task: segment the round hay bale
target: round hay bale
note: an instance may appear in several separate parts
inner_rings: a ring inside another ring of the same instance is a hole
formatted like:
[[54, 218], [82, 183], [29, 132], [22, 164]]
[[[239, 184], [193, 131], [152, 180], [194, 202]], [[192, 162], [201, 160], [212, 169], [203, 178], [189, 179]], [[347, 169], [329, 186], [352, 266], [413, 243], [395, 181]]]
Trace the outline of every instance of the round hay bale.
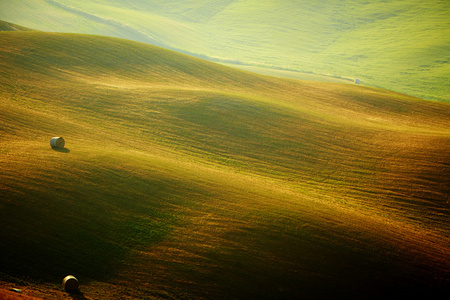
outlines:
[[355, 80], [355, 84], [360, 84], [361, 80], [360, 82], [360, 79], [356, 78]]
[[65, 140], [61, 137], [54, 137], [50, 140], [50, 144], [52, 148], [54, 148], [63, 149], [65, 145]]
[[78, 280], [73, 276], [71, 275], [67, 275], [63, 280], [63, 287], [66, 292], [70, 293], [74, 293], [78, 292], [79, 284]]

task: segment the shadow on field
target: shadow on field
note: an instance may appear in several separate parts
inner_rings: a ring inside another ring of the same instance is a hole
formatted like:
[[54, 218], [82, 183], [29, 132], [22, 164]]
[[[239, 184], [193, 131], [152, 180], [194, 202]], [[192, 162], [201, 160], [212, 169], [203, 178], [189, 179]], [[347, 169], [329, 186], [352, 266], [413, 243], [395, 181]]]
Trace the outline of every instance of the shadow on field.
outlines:
[[81, 291], [79, 291], [75, 293], [70, 293], [70, 297], [74, 300], [87, 300], [88, 298], [87, 299]]
[[[124, 263], [130, 256], [130, 251], [148, 247], [164, 241], [177, 223], [177, 216], [167, 210], [172, 201], [176, 204], [178, 190], [188, 191], [193, 189], [195, 193], [203, 193], [199, 189], [195, 189], [191, 186], [185, 186], [177, 180], [162, 176], [154, 179], [142, 178], [123, 170], [107, 166], [103, 169], [91, 168], [87, 180], [81, 179], [82, 173], [72, 172], [55, 173], [56, 179], [48, 184], [42, 184], [39, 191], [32, 188], [28, 192], [18, 193], [14, 190], [0, 193], [0, 254], [0, 282], [4, 274], [13, 278], [26, 279], [32, 282], [60, 282], [59, 274], [76, 274], [88, 282], [92, 280], [103, 281], [110, 279], [123, 267]], [[89, 295], [73, 294], [72, 299], [90, 299]], [[19, 209], [17, 203], [28, 203]], [[61, 182], [65, 184], [54, 184]]]
[[70, 153], [70, 149], [66, 148], [61, 148], [63, 149], [59, 148], [54, 148], [52, 147], [53, 150], [58, 152], [65, 153]]

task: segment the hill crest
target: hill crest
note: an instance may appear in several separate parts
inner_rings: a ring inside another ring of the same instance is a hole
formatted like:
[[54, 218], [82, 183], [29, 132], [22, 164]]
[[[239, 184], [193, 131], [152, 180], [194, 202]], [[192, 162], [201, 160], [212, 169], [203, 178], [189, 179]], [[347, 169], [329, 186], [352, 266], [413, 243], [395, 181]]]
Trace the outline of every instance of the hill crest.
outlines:
[[20, 5], [4, 2], [0, 4], [0, 18], [41, 30], [86, 33], [113, 36], [146, 42], [210, 59], [229, 63], [312, 73], [344, 78], [360, 78], [365, 85], [377, 86], [433, 100], [449, 101], [450, 92], [446, 83], [449, 77], [448, 48], [447, 42], [450, 8], [448, 2], [436, 0], [425, 2], [413, 0], [406, 7], [402, 1], [392, 1], [370, 0], [363, 3], [354, 0], [313, 2], [269, 1], [255, 5], [252, 1], [173, 1], [162, 3], [158, 1], [91, 1], [57, 0], [38, 2], [31, 0], [24, 0]]
[[7, 22], [0, 20], [0, 31], [33, 31], [33, 29], [32, 29], [15, 24], [8, 22]]

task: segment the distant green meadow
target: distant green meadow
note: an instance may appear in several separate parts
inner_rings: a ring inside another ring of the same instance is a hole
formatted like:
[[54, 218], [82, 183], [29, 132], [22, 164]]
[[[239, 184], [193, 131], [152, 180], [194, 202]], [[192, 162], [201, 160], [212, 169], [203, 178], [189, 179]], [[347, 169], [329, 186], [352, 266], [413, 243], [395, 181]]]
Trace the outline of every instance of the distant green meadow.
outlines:
[[[365, 85], [378, 87], [431, 100], [450, 101], [450, 61], [450, 2], [438, 0], [427, 1], [379, 0], [358, 1], [354, 0], [336, 1], [332, 0], [312, 1], [257, 1], [253, 0], [237, 1], [158, 1], [154, 0], [108, 1], [53, 0], [49, 1], [25, 0], [20, 2], [4, 1], [0, 2], [0, 19], [43, 31], [74, 32], [114, 36], [149, 43], [215, 61], [251, 67], [266, 73], [273, 69], [275, 75], [280, 76], [278, 69], [351, 80], [358, 78]], [[306, 79], [316, 80], [324, 77], [312, 76]]]

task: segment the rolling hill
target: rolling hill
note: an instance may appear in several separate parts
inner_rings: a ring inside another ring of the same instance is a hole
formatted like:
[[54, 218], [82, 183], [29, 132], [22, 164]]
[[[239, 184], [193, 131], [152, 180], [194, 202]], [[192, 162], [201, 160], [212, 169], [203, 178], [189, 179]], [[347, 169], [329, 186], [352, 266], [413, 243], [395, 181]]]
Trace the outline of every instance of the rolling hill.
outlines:
[[8, 22], [7, 22], [0, 20], [0, 31], [33, 31], [32, 29], [28, 28], [15, 24]]
[[[140, 0], [127, 1], [119, 0], [99, 0], [91, 1], [69, 0], [24, 0], [19, 2], [1, 1], [0, 6], [0, 19], [45, 31], [72, 32], [113, 36], [144, 42], [222, 62], [234, 63], [238, 66], [263, 67], [262, 72], [267, 72], [267, 68], [280, 69], [318, 74], [350, 80], [360, 78], [365, 85], [376, 86], [432, 100], [450, 101], [450, 91], [449, 87], [450, 71], [449, 57], [450, 51], [450, 2], [438, 0], [426, 1], [413, 0], [406, 3], [400, 0], [389, 1], [379, 0], [359, 1], [355, 0], [335, 1], [330, 0], [312, 1], [273, 0], [261, 2], [250, 0], [241, 1], [223, 0], [170, 1]], [[273, 74], [281, 75], [276, 69]], [[312, 81], [318, 77], [311, 76]]]
[[[63, 277], [71, 273], [79, 279], [84, 297], [95, 299], [262, 299], [372, 298], [412, 294], [411, 299], [450, 291], [449, 187], [450, 107], [448, 103], [428, 101], [379, 89], [347, 84], [300, 81], [259, 75], [223, 66], [146, 44], [121, 39], [79, 34], [33, 32], [0, 32], [0, 277], [2, 286], [18, 286], [31, 296], [60, 299], [65, 296], [59, 287]], [[53, 136], [64, 136], [67, 148], [55, 151], [48, 143]]]

